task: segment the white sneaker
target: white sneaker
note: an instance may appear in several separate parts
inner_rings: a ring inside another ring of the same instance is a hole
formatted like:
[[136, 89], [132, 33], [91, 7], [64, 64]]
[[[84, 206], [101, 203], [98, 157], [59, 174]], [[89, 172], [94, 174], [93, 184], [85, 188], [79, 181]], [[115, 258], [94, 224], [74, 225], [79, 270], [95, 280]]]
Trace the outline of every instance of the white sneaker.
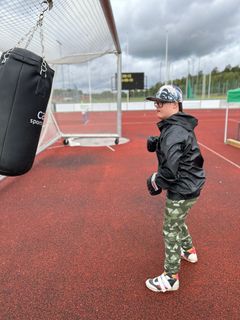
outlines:
[[192, 248], [186, 251], [181, 248], [181, 258], [187, 260], [188, 262], [195, 263], [199, 260], [198, 259], [195, 247], [192, 247]]
[[147, 288], [155, 292], [160, 292], [175, 291], [179, 289], [179, 281], [178, 274], [173, 276], [164, 273], [159, 276], [152, 279], [148, 279], [145, 283], [146, 283]]

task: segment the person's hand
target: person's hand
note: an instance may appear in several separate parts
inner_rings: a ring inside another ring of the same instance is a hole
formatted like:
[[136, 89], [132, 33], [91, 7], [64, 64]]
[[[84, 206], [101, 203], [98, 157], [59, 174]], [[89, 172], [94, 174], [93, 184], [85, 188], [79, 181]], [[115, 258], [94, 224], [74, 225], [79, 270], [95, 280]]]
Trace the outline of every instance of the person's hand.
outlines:
[[157, 144], [159, 137], [157, 136], [149, 136], [147, 140], [147, 150], [150, 152], [155, 152], [156, 150]]
[[162, 192], [162, 188], [158, 187], [155, 180], [156, 178], [157, 173], [156, 172], [152, 174], [147, 180], [147, 187], [149, 192], [152, 196], [160, 194]]

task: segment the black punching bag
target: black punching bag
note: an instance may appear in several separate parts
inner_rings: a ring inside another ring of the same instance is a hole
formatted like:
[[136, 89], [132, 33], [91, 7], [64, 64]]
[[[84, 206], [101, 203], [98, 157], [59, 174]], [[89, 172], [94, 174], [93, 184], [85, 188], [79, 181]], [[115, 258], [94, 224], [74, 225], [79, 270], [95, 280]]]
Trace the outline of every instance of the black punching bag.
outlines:
[[31, 169], [35, 156], [43, 123], [44, 117], [50, 96], [54, 72], [48, 65], [45, 60], [41, 57], [28, 50], [20, 48], [15, 48], [2, 54], [0, 61], [0, 175], [15, 176], [23, 174]]

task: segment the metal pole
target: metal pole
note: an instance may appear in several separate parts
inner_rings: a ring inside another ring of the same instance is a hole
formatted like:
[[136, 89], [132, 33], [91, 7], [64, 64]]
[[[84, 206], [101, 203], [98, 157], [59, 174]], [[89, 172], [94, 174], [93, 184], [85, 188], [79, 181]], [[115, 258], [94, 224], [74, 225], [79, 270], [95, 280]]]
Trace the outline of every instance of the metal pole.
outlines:
[[224, 142], [226, 145], [227, 139], [227, 133], [228, 121], [228, 117], [229, 105], [227, 102], [225, 117], [225, 125], [224, 138]]
[[206, 85], [206, 76], [207, 75], [203, 74], [202, 89], [202, 99], [205, 99], [205, 93], [206, 87], [205, 89]]
[[185, 98], [187, 101], [188, 95], [188, 75], [187, 73], [186, 82], [185, 89], [186, 93]]
[[208, 90], [208, 98], [210, 98], [211, 88], [211, 73], [210, 71], [209, 77]]
[[160, 81], [159, 81], [161, 84], [162, 76], [162, 61], [160, 61]]
[[124, 68], [128, 73], [129, 71], [129, 45], [128, 36], [127, 34], [127, 38], [126, 51], [126, 62], [127, 60], [126, 65], [126, 69]]
[[166, 68], [165, 73], [166, 71], [165, 78], [165, 84], [169, 83], [168, 82], [168, 30], [166, 30], [166, 47], [165, 62], [165, 66]]
[[120, 138], [122, 135], [122, 114], [121, 101], [122, 83], [121, 79], [122, 71], [122, 58], [121, 54], [117, 54], [117, 133]]
[[186, 99], [188, 99], [188, 93], [189, 81], [190, 67], [190, 61], [189, 58], [187, 62], [188, 64], [187, 74], [186, 81]]
[[174, 77], [173, 72], [174, 74], [174, 67], [173, 62], [171, 63], [170, 61], [169, 66], [169, 77], [171, 84], [172, 85], [173, 85], [173, 81]]
[[[63, 65], [61, 65], [61, 69], [62, 77], [63, 84], [62, 85], [63, 89], [65, 89], [65, 85], [64, 72]], [[60, 57], [61, 59], [63, 55], [62, 54], [62, 43], [58, 40], [55, 41], [59, 44], [59, 49]]]
[[197, 79], [196, 86], [196, 97], [199, 93], [199, 87], [198, 89], [199, 85], [199, 79], [200, 65], [200, 59], [202, 58], [199, 58], [198, 63]]
[[192, 74], [191, 72], [192, 76], [191, 83], [192, 93], [192, 97], [195, 97], [195, 92], [194, 79], [195, 65], [194, 59], [193, 56], [191, 60], [192, 64]]
[[89, 95], [89, 100], [90, 108], [92, 111], [92, 94], [91, 79], [91, 72], [89, 64], [89, 60], [87, 63], [88, 69], [88, 79]]

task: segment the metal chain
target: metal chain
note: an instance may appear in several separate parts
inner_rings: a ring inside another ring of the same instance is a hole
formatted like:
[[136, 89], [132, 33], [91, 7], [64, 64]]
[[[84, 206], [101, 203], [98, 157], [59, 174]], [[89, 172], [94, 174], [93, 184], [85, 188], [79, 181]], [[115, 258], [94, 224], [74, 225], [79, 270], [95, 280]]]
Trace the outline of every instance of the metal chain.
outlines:
[[40, 39], [42, 51], [42, 56], [44, 60], [45, 58], [45, 54], [44, 41], [44, 37], [43, 28], [42, 26], [43, 20], [41, 20], [40, 29]]
[[47, 63], [45, 59], [45, 54], [44, 41], [43, 26], [41, 25], [43, 25], [44, 11], [40, 16], [39, 20], [38, 23], [39, 21], [40, 33], [40, 39], [42, 51], [42, 60], [43, 58], [41, 66], [40, 74], [41, 76], [44, 72], [45, 79], [47, 76]]
[[22, 45], [22, 44], [25, 40], [27, 37], [27, 40], [24, 48], [27, 49], [31, 42], [35, 33], [39, 27], [40, 33], [40, 40], [42, 52], [42, 61], [40, 73], [41, 76], [44, 72], [45, 79], [47, 75], [46, 73], [47, 71], [47, 64], [45, 58], [44, 38], [43, 31], [43, 26], [42, 28], [44, 16], [45, 11], [49, 10], [51, 9], [50, 4], [51, 6], [51, 2], [48, 1], [50, 0], [46, 0], [41, 3], [42, 7], [45, 5], [47, 6], [42, 10], [42, 11], [40, 14], [35, 26], [32, 27], [18, 42], [16, 46], [18, 47]]
[[[32, 39], [33, 35], [37, 29], [38, 26], [36, 25], [28, 31], [29, 32], [25, 34], [18, 42], [16, 46], [18, 47], [21, 46], [22, 43], [26, 38], [31, 36]], [[24, 47], [26, 48], [28, 45], [28, 44]]]
[[[52, 9], [53, 5], [52, 0], [45, 0], [41, 3], [42, 7], [46, 4], [46, 6], [40, 14], [38, 19], [36, 25], [31, 28], [18, 42], [16, 46], [18, 47], [23, 43], [26, 38], [28, 38], [24, 48], [27, 49], [32, 40], [35, 33], [39, 26], [40, 32], [40, 40], [42, 51], [42, 62], [41, 66], [40, 75], [44, 74], [45, 79], [47, 76], [47, 63], [45, 59], [44, 37], [43, 30], [43, 26], [42, 28], [44, 16], [45, 11], [50, 10]], [[5, 53], [2, 62], [1, 60], [1, 64], [3, 64], [8, 60], [10, 53], [13, 49], [14, 48], [12, 48]]]
[[[35, 26], [29, 30], [30, 31], [26, 34], [18, 41], [17, 46], [20, 46], [25, 39], [28, 38], [24, 48], [27, 49], [32, 40], [35, 33], [39, 26], [40, 30], [40, 38], [41, 40], [42, 54], [44, 58], [44, 51], [43, 38], [42, 23], [43, 25], [44, 12], [49, 9], [47, 9], [47, 8], [43, 10], [39, 16], [39, 17]], [[45, 3], [44, 1], [43, 3]]]

